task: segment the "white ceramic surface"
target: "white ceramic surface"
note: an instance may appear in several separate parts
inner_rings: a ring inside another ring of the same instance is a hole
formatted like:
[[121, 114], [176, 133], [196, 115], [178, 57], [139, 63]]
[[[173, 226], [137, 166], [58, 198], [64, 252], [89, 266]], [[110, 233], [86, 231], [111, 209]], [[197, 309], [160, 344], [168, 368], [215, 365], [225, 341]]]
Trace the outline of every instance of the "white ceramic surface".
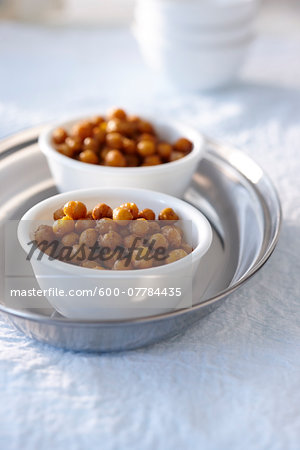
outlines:
[[231, 45], [215, 47], [203, 47], [197, 46], [193, 47], [189, 46], [185, 47], [156, 41], [154, 37], [147, 37], [141, 34], [135, 34], [142, 54], [149, 67], [163, 77], [169, 82], [180, 88], [191, 91], [211, 89], [223, 86], [233, 81], [236, 77], [245, 59], [252, 37], [250, 37], [241, 42]]
[[70, 131], [72, 125], [78, 121], [87, 118], [78, 117], [69, 121], [58, 123], [52, 126], [40, 135], [39, 142], [39, 146], [47, 158], [49, 166], [58, 188], [62, 192], [77, 189], [108, 187], [133, 188], [142, 188], [149, 189], [176, 196], [181, 197], [189, 184], [192, 176], [201, 158], [204, 151], [204, 139], [196, 130], [180, 123], [162, 122], [156, 120], [152, 117], [147, 117], [154, 125], [160, 137], [169, 141], [173, 142], [180, 137], [184, 136], [192, 141], [194, 145], [192, 152], [183, 158], [173, 162], [155, 166], [122, 168], [88, 164], [67, 157], [57, 152], [53, 147], [51, 137], [53, 130], [58, 126], [62, 126]]
[[[209, 222], [198, 210], [183, 201], [170, 196], [147, 190], [110, 188], [112, 189], [93, 189], [79, 190], [53, 196], [37, 204], [24, 215], [19, 224], [18, 231], [19, 242], [27, 254], [29, 250], [28, 244], [34, 237], [34, 232], [39, 224], [53, 222], [53, 211], [69, 200], [79, 200], [85, 202], [89, 209], [98, 202], [104, 202], [114, 207], [128, 201], [133, 201], [141, 208], [150, 207], [157, 213], [165, 207], [169, 206], [174, 208], [180, 216], [182, 228], [185, 232], [188, 243], [194, 247], [194, 251], [186, 257], [174, 263], [152, 269], [121, 271], [98, 270], [83, 268], [55, 260], [49, 261], [48, 257], [38, 260], [38, 252], [34, 253], [31, 259], [32, 267], [41, 289], [48, 289], [52, 287], [62, 289], [66, 292], [86, 289], [91, 290], [119, 288], [120, 293], [115, 296], [58, 296], [46, 295], [52, 306], [59, 312], [67, 317], [79, 319], [122, 319], [154, 315], [177, 307], [182, 298], [174, 296], [160, 297], [146, 296], [128, 297], [128, 288], [147, 287], [163, 289], [165, 287], [179, 287], [187, 300], [186, 306], [191, 305], [192, 299], [186, 298], [191, 295], [192, 281], [201, 259], [210, 246], [212, 238], [212, 232]], [[204, 293], [209, 281], [204, 278], [201, 284]]]

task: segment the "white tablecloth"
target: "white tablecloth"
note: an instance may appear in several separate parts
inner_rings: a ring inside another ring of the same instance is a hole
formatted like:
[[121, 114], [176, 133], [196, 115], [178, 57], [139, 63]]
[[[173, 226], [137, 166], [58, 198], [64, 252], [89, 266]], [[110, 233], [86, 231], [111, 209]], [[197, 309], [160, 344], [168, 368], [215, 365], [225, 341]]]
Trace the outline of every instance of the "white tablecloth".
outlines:
[[299, 450], [300, 443], [300, 157], [300, 37], [261, 36], [255, 43], [243, 72], [243, 80], [237, 85], [219, 92], [200, 95], [179, 95], [160, 85], [143, 67], [133, 39], [123, 30], [77, 30], [47, 29], [3, 23], [0, 28], [0, 137], [28, 126], [52, 119], [113, 104], [150, 109], [156, 105], [157, 114], [167, 113], [184, 119], [208, 134], [240, 147], [262, 165], [272, 178], [279, 191], [283, 203], [284, 223], [279, 245], [271, 259], [252, 281], [235, 293], [216, 311], [181, 336], [145, 349], [119, 354], [77, 354], [45, 346], [26, 338], [4, 322], [0, 321], [0, 446], [4, 449], [108, 449], [167, 450], [180, 449], [231, 450], [250, 449]]

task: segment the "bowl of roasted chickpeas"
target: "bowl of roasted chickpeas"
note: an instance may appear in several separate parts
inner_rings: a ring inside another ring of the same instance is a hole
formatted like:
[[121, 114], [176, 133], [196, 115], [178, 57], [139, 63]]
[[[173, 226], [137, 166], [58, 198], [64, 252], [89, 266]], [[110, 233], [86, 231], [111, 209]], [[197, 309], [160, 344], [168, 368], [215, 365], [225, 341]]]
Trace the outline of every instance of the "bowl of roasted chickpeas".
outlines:
[[[19, 224], [18, 231], [19, 242], [27, 254], [40, 287], [52, 306], [65, 317], [86, 320], [115, 320], [151, 316], [181, 307], [192, 306], [192, 286], [195, 275], [200, 276], [199, 269], [200, 262], [210, 247], [212, 236], [210, 224], [200, 211], [183, 201], [174, 197], [149, 190], [126, 188], [98, 188], [94, 189], [78, 190], [56, 195], [37, 204], [24, 215]], [[208, 281], [203, 277], [201, 290], [206, 291]]]
[[98, 116], [78, 118], [53, 125], [41, 133], [39, 140], [40, 148], [47, 158], [50, 169], [60, 192], [82, 188], [115, 187], [143, 188], [163, 192], [180, 198], [188, 186], [204, 151], [204, 139], [197, 131], [190, 127], [180, 123], [167, 122], [158, 118], [128, 115], [123, 109], [113, 109], [104, 115]]

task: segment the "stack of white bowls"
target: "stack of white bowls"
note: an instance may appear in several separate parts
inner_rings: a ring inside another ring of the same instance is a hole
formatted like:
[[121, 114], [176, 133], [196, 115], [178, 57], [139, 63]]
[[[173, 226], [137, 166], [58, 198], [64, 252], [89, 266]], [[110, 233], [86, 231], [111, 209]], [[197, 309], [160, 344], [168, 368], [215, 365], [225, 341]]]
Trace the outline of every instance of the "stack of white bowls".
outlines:
[[210, 89], [220, 87], [231, 83], [235, 78], [246, 56], [248, 47], [253, 38], [253, 27], [259, 0], [137, 0], [133, 30], [146, 63], [168, 81], [182, 88], [190, 90]]

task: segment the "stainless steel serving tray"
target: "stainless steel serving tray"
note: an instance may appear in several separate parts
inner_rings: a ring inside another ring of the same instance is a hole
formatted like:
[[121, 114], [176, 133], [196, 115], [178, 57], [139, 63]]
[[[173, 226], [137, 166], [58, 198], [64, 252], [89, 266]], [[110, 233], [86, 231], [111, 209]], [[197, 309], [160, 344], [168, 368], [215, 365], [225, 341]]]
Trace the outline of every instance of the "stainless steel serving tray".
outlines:
[[[115, 321], [75, 321], [64, 318], [52, 309], [45, 299], [41, 299], [39, 305], [33, 309], [23, 308], [21, 298], [18, 305], [11, 305], [7, 299], [0, 299], [0, 311], [17, 329], [21, 330], [28, 336], [55, 346], [73, 350], [90, 351], [114, 351], [127, 350], [151, 344], [179, 333], [215, 309], [230, 294], [245, 283], [267, 260], [275, 248], [279, 234], [281, 222], [281, 207], [276, 191], [269, 179], [255, 162], [238, 150], [207, 140], [207, 151], [196, 172], [189, 188], [185, 194], [185, 200], [197, 207], [208, 217], [214, 229], [213, 244], [205, 260], [205, 270], [212, 281], [203, 298], [197, 298], [197, 281], [193, 290], [193, 307], [142, 319]], [[3, 141], [0, 145], [0, 231], [3, 238], [4, 223], [8, 219], [19, 219], [27, 209], [48, 196], [56, 194], [56, 190], [45, 160], [37, 145], [37, 138], [42, 128], [35, 128], [15, 135]], [[1, 251], [0, 272], [4, 275], [4, 258]]]

